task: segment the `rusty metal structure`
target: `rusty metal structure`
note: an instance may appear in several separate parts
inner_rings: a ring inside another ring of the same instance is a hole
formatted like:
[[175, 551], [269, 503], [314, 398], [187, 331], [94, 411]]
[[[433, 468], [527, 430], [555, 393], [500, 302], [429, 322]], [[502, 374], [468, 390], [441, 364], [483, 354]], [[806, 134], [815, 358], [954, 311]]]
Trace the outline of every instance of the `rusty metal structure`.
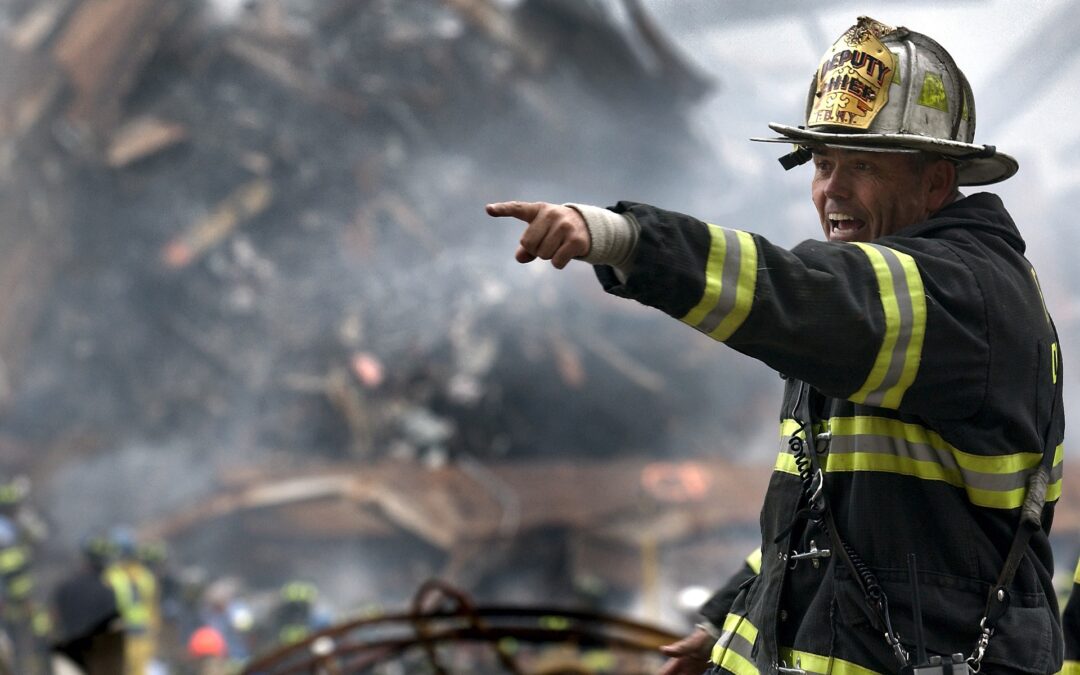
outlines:
[[[474, 605], [463, 592], [434, 579], [423, 584], [415, 596], [410, 611], [363, 618], [316, 633], [298, 643], [259, 657], [245, 667], [244, 675], [357, 675], [380, 672], [377, 668], [396, 661], [407, 673], [510, 673], [514, 675], [564, 675], [599, 672], [616, 672], [626, 675], [654, 672], [657, 661], [656, 648], [679, 638], [676, 634], [649, 625], [600, 613], [559, 608]], [[462, 651], [472, 652], [463, 660]]]

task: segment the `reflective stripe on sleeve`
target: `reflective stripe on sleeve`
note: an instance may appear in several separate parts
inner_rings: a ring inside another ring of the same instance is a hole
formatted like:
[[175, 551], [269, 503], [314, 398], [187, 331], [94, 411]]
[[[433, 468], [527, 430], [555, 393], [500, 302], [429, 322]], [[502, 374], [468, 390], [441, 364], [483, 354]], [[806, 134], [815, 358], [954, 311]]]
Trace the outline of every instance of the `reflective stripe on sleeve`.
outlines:
[[757, 276], [757, 247], [750, 233], [707, 224], [710, 237], [710, 249], [705, 272], [705, 287], [702, 300], [680, 320], [719, 341], [725, 341], [742, 325], [749, 313], [753, 302]]
[[868, 258], [879, 284], [879, 295], [886, 322], [885, 331], [879, 351], [866, 381], [849, 399], [860, 404], [897, 409], [904, 395], [914, 380], [920, 363], [926, 324], [926, 306], [924, 286], [916, 264], [911, 256], [878, 244], [856, 243]]
[[[1041, 453], [1018, 453], [990, 456], [973, 454], [959, 450], [944, 440], [939, 434], [919, 425], [882, 417], [856, 416], [829, 419], [828, 426], [831, 432], [830, 450], [823, 463], [826, 473], [872, 471], [906, 475], [925, 480], [939, 481], [964, 489], [970, 502], [981, 507], [1011, 509], [1020, 507], [1024, 499], [1028, 478], [1038, 467], [1042, 458]], [[776, 471], [798, 475], [798, 470], [787, 441], [799, 426], [792, 420], [785, 420], [781, 425], [781, 451], [775, 466]], [[1063, 462], [1063, 444], [1056, 447], [1046, 499], [1049, 503], [1061, 496]]]
[[710, 659], [713, 663], [738, 675], [759, 675], [759, 671], [753, 662], [752, 651], [758, 635], [758, 629], [745, 617], [729, 613], [725, 619], [721, 636], [714, 645]]
[[762, 558], [762, 549], [759, 547], [748, 555], [745, 561], [748, 567], [752, 570], [754, 574], [760, 574]]
[[1079, 559], [1074, 572], [1073, 580], [1074, 584], [1080, 584], [1080, 561]]
[[795, 650], [790, 648], [779, 648], [780, 658], [787, 667], [800, 669], [809, 674], [824, 675], [880, 675], [877, 672], [854, 663], [833, 657], [824, 656]]
[[1064, 661], [1062, 669], [1057, 675], [1080, 675], [1080, 661], [1071, 660]]

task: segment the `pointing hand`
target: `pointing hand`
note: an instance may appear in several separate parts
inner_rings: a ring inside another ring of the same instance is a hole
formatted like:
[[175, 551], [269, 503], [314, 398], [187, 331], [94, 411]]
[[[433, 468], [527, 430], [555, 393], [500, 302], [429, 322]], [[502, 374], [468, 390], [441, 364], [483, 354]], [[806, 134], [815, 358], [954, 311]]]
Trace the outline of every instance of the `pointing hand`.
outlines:
[[512, 217], [528, 223], [522, 236], [515, 257], [518, 262], [527, 263], [537, 259], [550, 260], [555, 268], [562, 269], [573, 259], [588, 254], [591, 247], [591, 238], [586, 224], [579, 212], [570, 207], [541, 202], [508, 201], [486, 205], [487, 214], [494, 217]]

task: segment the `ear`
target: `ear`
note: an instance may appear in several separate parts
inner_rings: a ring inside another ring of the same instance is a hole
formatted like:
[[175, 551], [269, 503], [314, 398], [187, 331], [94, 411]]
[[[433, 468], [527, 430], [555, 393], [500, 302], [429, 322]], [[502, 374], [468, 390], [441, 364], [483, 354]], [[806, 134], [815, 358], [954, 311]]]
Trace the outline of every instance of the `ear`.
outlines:
[[927, 206], [931, 213], [936, 212], [950, 202], [956, 190], [956, 181], [957, 177], [956, 166], [950, 161], [943, 159], [938, 159], [925, 168], [924, 178], [927, 186]]

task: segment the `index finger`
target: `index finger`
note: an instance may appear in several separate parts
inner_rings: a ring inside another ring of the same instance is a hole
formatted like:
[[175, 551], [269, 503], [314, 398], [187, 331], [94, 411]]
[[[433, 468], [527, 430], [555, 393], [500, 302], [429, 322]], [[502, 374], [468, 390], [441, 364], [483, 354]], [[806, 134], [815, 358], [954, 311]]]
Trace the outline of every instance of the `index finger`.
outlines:
[[494, 217], [514, 217], [527, 222], [531, 222], [537, 215], [541, 207], [541, 203], [533, 202], [508, 201], [488, 204], [486, 207], [487, 214]]

